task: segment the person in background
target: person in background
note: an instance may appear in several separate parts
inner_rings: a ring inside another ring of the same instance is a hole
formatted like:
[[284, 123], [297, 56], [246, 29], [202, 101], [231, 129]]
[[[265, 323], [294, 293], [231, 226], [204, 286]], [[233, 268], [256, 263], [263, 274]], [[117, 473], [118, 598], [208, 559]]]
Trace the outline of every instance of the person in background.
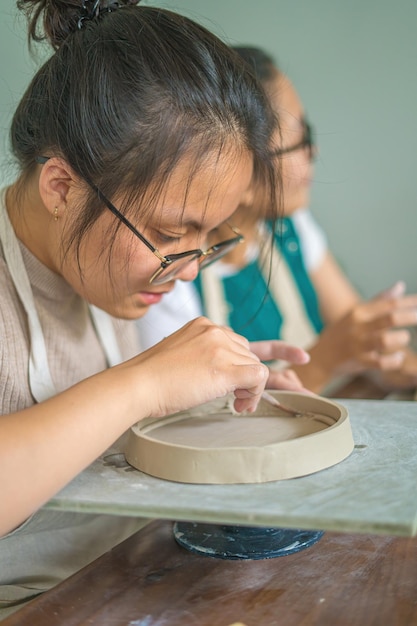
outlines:
[[276, 124], [262, 89], [230, 49], [205, 29], [185, 17], [162, 9], [138, 5], [137, 1], [18, 0], [18, 7], [28, 14], [30, 40], [47, 39], [55, 51], [36, 74], [16, 109], [11, 128], [11, 149], [20, 169], [17, 179], [0, 193], [0, 494], [0, 618], [19, 607], [25, 601], [67, 577], [140, 528], [146, 521], [114, 515], [90, 515], [41, 508], [47, 501], [142, 418], [163, 416], [232, 393], [236, 412], [255, 410], [265, 386], [301, 389], [298, 379], [269, 371], [263, 361], [277, 358], [300, 364], [309, 358], [302, 349], [277, 341], [251, 344], [243, 337], [204, 318], [194, 320], [149, 351], [140, 352], [135, 320], [173, 289], [177, 279], [192, 280], [207, 260], [214, 261], [243, 240], [234, 227], [208, 251], [207, 235], [230, 218], [253, 179], [275, 191], [275, 168], [268, 149]]
[[[313, 131], [298, 95], [290, 79], [279, 70], [273, 58], [263, 50], [255, 47], [241, 46], [234, 48], [262, 83], [280, 123], [274, 139], [274, 155], [281, 168], [283, 216], [274, 234], [270, 225], [273, 217], [267, 192], [255, 184], [246, 194], [232, 218], [233, 223], [245, 235], [245, 241], [227, 254], [220, 262], [201, 273], [192, 286], [179, 281], [173, 293], [138, 322], [145, 347], [151, 345], [193, 317], [203, 313], [215, 322], [232, 328], [252, 341], [275, 337], [303, 347], [311, 354], [309, 363], [292, 367], [305, 387], [317, 393], [326, 393], [342, 376], [365, 372], [373, 376], [380, 385], [388, 389], [411, 389], [417, 386], [417, 356], [408, 348], [411, 333], [404, 327], [415, 325], [417, 296], [404, 296], [405, 286], [401, 281], [369, 301], [364, 302], [341, 269], [328, 247], [326, 237], [309, 210], [310, 193], [313, 176], [313, 163], [316, 150]], [[225, 224], [211, 234], [213, 238], [226, 236], [229, 227]], [[272, 237], [274, 244], [271, 254], [269, 243]]]

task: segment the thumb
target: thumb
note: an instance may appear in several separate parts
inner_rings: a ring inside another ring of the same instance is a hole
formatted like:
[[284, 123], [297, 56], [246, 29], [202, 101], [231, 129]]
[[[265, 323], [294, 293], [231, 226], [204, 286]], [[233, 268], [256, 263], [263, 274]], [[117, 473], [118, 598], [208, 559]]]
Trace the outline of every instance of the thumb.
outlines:
[[389, 299], [398, 298], [402, 297], [405, 293], [406, 289], [406, 285], [404, 281], [398, 281], [390, 287], [382, 291], [376, 295], [372, 298], [373, 300], [382, 299]]

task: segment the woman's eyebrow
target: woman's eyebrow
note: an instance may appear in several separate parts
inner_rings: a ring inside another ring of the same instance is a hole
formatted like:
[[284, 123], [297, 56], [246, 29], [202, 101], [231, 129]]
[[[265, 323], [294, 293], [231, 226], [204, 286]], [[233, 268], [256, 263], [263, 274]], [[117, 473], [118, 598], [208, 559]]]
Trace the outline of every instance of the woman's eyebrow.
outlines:
[[178, 223], [178, 214], [177, 209], [173, 208], [169, 209], [164, 209], [164, 218], [169, 220], [170, 218], [169, 212], [170, 214], [171, 212], [173, 217], [172, 221], [172, 225], [164, 221], [164, 230], [169, 231], [176, 233], [182, 229], [187, 228], [192, 228], [196, 230], [202, 230], [203, 227], [201, 222], [200, 222], [193, 217], [183, 218]]
[[[187, 216], [185, 214], [186, 208], [183, 206], [167, 206], [162, 209], [162, 213], [164, 214], [165, 228], [169, 228], [175, 224], [175, 229], [186, 227], [191, 227], [197, 230], [201, 230], [203, 227], [203, 221], [196, 218], [192, 213]], [[171, 224], [169, 223], [171, 220]]]

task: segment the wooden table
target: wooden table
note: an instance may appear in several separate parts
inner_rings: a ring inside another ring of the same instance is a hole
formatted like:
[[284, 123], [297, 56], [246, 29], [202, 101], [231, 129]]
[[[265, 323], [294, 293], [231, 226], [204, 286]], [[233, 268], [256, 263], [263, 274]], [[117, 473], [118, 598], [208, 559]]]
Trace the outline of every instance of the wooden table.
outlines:
[[3, 622], [3, 626], [79, 626], [83, 625], [112, 626], [228, 626], [237, 621], [249, 626], [408, 626], [417, 623], [417, 539], [384, 536], [325, 533], [319, 542], [303, 551], [288, 556], [259, 561], [231, 561], [195, 555], [178, 546], [173, 538], [171, 522], [155, 521], [81, 571], [33, 601]]

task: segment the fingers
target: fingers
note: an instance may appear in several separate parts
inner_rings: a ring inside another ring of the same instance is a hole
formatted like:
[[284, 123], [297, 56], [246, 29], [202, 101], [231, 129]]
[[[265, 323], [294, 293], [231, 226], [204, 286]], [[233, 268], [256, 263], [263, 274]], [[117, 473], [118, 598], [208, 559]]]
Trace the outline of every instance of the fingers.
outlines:
[[404, 281], [397, 281], [394, 285], [384, 290], [375, 296], [373, 299], [388, 298], [398, 298], [404, 295], [406, 290], [406, 285]]
[[[260, 357], [250, 349], [250, 344], [247, 339], [237, 334], [229, 328], [225, 327], [217, 327], [225, 335], [224, 340], [228, 342], [232, 352], [234, 373], [236, 372], [235, 380], [237, 381], [233, 390], [235, 397], [234, 407], [237, 412], [247, 411], [251, 412], [255, 411], [268, 378], [268, 368], [260, 362]], [[220, 361], [224, 362], [223, 355]]]
[[380, 353], [391, 353], [405, 349], [409, 345], [411, 338], [409, 331], [405, 330], [387, 330], [383, 331], [373, 332], [362, 334], [360, 341], [360, 351], [367, 352], [374, 350]]
[[360, 338], [357, 337], [355, 342], [356, 348], [352, 347], [352, 355], [356, 354], [359, 362], [364, 366], [368, 368], [374, 368], [386, 371], [399, 369], [403, 364], [405, 352], [410, 342], [410, 333], [405, 330], [386, 330], [384, 331], [364, 333]]
[[279, 360], [298, 365], [304, 364], [309, 362], [310, 358], [307, 352], [300, 348], [279, 340], [268, 340], [266, 341], [251, 342], [250, 347], [253, 353], [257, 355], [261, 361], [266, 361]]
[[352, 313], [352, 317], [355, 322], [359, 324], [361, 323], [366, 324], [376, 329], [381, 328], [405, 326], [412, 326], [417, 324], [417, 296], [413, 295], [399, 298], [385, 298], [375, 299], [361, 304], [356, 307]]
[[394, 371], [401, 368], [405, 359], [405, 351], [390, 353], [392, 354], [382, 354], [376, 351], [370, 351], [362, 355], [362, 363], [370, 369], [377, 369], [383, 371]]
[[[253, 412], [256, 408], [267, 381], [270, 388], [297, 391], [307, 391], [302, 385], [296, 374], [291, 370], [280, 371], [266, 370], [267, 376], [262, 382], [260, 386], [243, 389], [241, 388], [235, 391], [236, 399], [234, 405], [235, 410], [239, 412], [244, 411]], [[282, 341], [274, 340], [269, 341], [251, 342], [249, 346], [253, 354], [261, 361], [265, 361], [280, 360], [295, 364], [303, 364], [308, 362], [310, 358], [308, 354], [302, 349]]]
[[371, 333], [374, 330], [381, 330], [391, 328], [411, 327], [417, 325], [417, 310], [413, 308], [409, 309], [393, 309], [383, 312], [378, 316], [364, 324], [364, 329]]
[[[340, 323], [337, 328], [339, 343], [340, 353], [345, 355], [348, 359], [353, 357], [357, 363], [366, 368], [376, 368], [386, 371], [400, 369], [404, 357], [402, 353], [409, 346], [411, 339], [410, 333], [406, 328], [417, 324], [417, 295], [403, 296], [404, 284], [396, 283], [393, 287], [387, 290], [372, 300], [357, 305]], [[345, 337], [342, 342], [340, 337]]]
[[267, 389], [276, 389], [300, 392], [305, 393], [312, 393], [311, 391], [305, 388], [296, 373], [292, 369], [278, 370], [280, 371], [270, 369], [267, 384]]
[[260, 363], [259, 363], [251, 374], [250, 381], [247, 385], [243, 384], [234, 390], [235, 399], [234, 408], [237, 412], [244, 412], [242, 411], [252, 412], [256, 410], [258, 404], [267, 382], [269, 373], [267, 367]]

